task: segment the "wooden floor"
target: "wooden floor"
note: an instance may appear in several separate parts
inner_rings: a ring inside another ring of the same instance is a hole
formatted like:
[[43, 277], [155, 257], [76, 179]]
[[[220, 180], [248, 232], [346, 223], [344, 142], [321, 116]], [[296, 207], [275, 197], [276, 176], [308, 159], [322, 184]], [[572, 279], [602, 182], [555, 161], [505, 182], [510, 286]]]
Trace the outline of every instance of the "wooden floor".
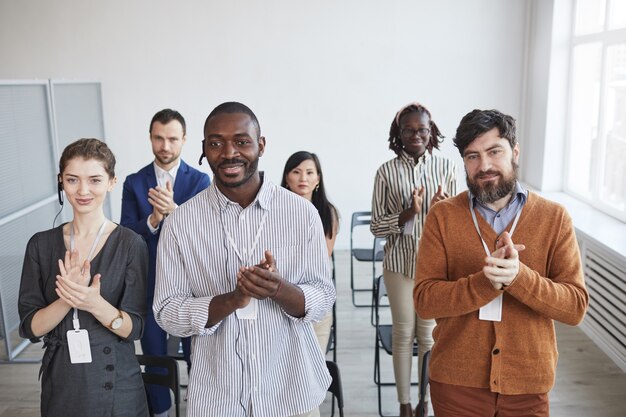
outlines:
[[[626, 376], [580, 329], [558, 324], [557, 329], [560, 356], [556, 384], [551, 393], [551, 417], [589, 416], [606, 417], [626, 417]], [[336, 271], [338, 290], [338, 363], [341, 371], [345, 401], [344, 412], [346, 417], [378, 417], [377, 391], [373, 382], [374, 330], [370, 323], [370, 308], [353, 308], [349, 284], [349, 258], [347, 250], [336, 253]], [[37, 379], [39, 364], [13, 363], [0, 365], [0, 417], [30, 417], [39, 416], [39, 383]], [[395, 387], [384, 387], [383, 392], [383, 412], [398, 415]], [[371, 283], [371, 265], [360, 264], [356, 269], [361, 287]], [[40, 344], [28, 348], [18, 359], [40, 358], [42, 352]], [[390, 357], [383, 357], [384, 377], [392, 378]], [[330, 415], [329, 399], [321, 409], [321, 416]], [[181, 367], [181, 377], [186, 384], [186, 376]], [[362, 301], [367, 301], [368, 294], [362, 293]], [[416, 389], [411, 398], [416, 398]]]

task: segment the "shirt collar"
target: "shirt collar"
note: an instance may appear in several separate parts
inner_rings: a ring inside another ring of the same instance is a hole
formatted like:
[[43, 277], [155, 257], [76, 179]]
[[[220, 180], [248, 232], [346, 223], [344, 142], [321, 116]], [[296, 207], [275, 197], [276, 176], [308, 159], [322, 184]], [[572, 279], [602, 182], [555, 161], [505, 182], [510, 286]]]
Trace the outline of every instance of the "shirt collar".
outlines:
[[[257, 205], [263, 209], [269, 209], [273, 194], [276, 190], [277, 186], [270, 181], [264, 178], [264, 172], [261, 170], [260, 175], [262, 183], [258, 193], [253, 201], [248, 207], [251, 207]], [[239, 204], [230, 200], [219, 190], [216, 184], [216, 181], [212, 181], [210, 188], [212, 189], [213, 197], [215, 197], [210, 199], [215, 203], [215, 207], [220, 211], [226, 208], [230, 204], [234, 204], [238, 205]]]
[[[516, 181], [513, 193], [513, 196], [509, 202], [506, 207], [510, 206], [515, 200], [519, 199], [523, 206], [527, 199], [527, 192], [520, 183], [519, 181]], [[471, 203], [472, 201], [472, 208], [474, 208], [478, 205], [487, 208], [486, 206], [482, 205], [472, 193], [468, 189], [468, 193]]]
[[411, 164], [411, 166], [415, 166], [418, 164], [423, 164], [427, 162], [432, 156], [430, 152], [426, 150], [423, 155], [419, 157], [417, 163], [415, 160], [412, 155], [408, 154], [404, 149], [401, 149], [400, 153], [398, 156], [399, 159]]
[[153, 164], [157, 178], [163, 178], [163, 177], [167, 178], [166, 174], [169, 174], [175, 181], [176, 175], [176, 174], [180, 166], [180, 159], [179, 159], [177, 164], [169, 170], [165, 170], [159, 166], [158, 166], [156, 162], [153, 162]]

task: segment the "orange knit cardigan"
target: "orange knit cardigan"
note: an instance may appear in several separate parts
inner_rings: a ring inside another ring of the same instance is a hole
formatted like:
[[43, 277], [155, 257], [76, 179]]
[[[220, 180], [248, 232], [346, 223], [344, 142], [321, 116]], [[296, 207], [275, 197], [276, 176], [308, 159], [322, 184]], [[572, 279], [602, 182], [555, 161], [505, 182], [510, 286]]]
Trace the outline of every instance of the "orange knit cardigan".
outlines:
[[[493, 392], [508, 394], [547, 393], [553, 387], [558, 356], [553, 319], [575, 326], [583, 319], [588, 303], [588, 293], [585, 287], [579, 251], [571, 219], [565, 209], [557, 204], [530, 193], [512, 237], [513, 243], [526, 245], [526, 249], [520, 252], [520, 270], [514, 281], [503, 290], [495, 290], [482, 271], [486, 255], [469, 211], [468, 193], [464, 192], [454, 197], [437, 203], [428, 214], [419, 246], [414, 294], [415, 309], [421, 318], [428, 319], [435, 318], [437, 323], [433, 333], [434, 341], [430, 365], [430, 377], [437, 382], [471, 387], [488, 388]], [[480, 321], [477, 310], [503, 292], [502, 322]], [[484, 240], [491, 249], [495, 251], [496, 234], [485, 220], [477, 213], [478, 223]]]

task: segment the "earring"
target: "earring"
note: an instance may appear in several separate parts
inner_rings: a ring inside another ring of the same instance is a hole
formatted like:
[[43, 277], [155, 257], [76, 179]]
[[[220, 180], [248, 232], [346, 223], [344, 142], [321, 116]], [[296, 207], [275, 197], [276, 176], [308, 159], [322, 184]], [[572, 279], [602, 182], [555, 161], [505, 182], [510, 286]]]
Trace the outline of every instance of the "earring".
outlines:
[[317, 186], [316, 186], [314, 191], [317, 192], [319, 189], [319, 184], [318, 182]]

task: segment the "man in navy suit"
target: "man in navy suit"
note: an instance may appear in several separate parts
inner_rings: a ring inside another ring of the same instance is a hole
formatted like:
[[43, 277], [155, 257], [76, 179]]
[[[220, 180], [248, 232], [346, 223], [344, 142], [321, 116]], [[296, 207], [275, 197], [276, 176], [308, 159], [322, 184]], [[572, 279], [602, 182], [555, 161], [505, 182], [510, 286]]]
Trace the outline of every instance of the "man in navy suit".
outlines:
[[[144, 237], [148, 245], [150, 258], [147, 291], [148, 310], [141, 345], [145, 355], [167, 356], [167, 334], [156, 323], [152, 310], [155, 285], [155, 271], [157, 247], [162, 223], [167, 216], [181, 204], [209, 186], [210, 182], [208, 175], [188, 166], [180, 157], [182, 148], [186, 140], [186, 124], [181, 114], [174, 110], [165, 109], [156, 113], [152, 119], [149, 130], [154, 161], [136, 173], [128, 176], [124, 182], [122, 202], [121, 224], [133, 230]], [[171, 403], [169, 388], [150, 385], [148, 389], [148, 399], [151, 411], [155, 417], [167, 416]], [[182, 342], [185, 359], [190, 368], [190, 338], [184, 338]]]

